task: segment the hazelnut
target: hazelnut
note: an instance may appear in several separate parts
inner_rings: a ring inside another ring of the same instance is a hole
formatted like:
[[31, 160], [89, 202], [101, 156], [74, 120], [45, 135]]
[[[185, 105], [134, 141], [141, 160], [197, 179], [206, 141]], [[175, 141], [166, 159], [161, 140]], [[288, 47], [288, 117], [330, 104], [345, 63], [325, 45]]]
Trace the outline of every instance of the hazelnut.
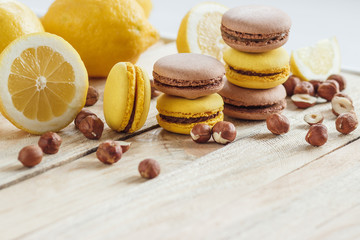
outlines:
[[335, 93], [334, 97], [344, 97], [348, 99], [352, 104], [353, 102], [353, 101], [351, 97], [347, 94], [340, 92], [336, 94]]
[[138, 170], [140, 174], [143, 178], [152, 179], [156, 177], [160, 174], [160, 167], [159, 163], [155, 160], [151, 159], [146, 159], [142, 161], [141, 161], [138, 167]]
[[320, 123], [319, 124], [315, 124], [311, 126], [305, 138], [306, 141], [310, 144], [314, 146], [320, 146], [324, 145], [327, 141], [328, 137], [328, 135], [326, 126]]
[[350, 98], [350, 101], [349, 98], [345, 97], [342, 97], [338, 95], [336, 97], [335, 95], [331, 101], [332, 108], [332, 112], [337, 116], [341, 115], [340, 114], [354, 110], [354, 107]]
[[100, 119], [96, 116], [92, 115], [89, 115], [82, 120], [79, 125], [79, 129], [87, 139], [97, 140], [101, 138], [104, 127], [104, 124], [101, 119]]
[[211, 128], [209, 125], [205, 124], [198, 124], [194, 126], [190, 132], [191, 137], [194, 142], [200, 143], [204, 143], [208, 142], [211, 137]]
[[311, 107], [315, 105], [317, 100], [317, 98], [309, 95], [307, 94], [296, 94], [291, 97], [292, 102], [299, 108], [303, 109]]
[[130, 148], [131, 144], [131, 142], [117, 141], [117, 143], [119, 143], [122, 149], [122, 153], [123, 153], [127, 152]]
[[20, 153], [19, 151], [18, 160], [26, 167], [33, 167], [37, 165], [42, 161], [43, 153], [40, 147], [35, 145], [29, 145], [31, 146], [27, 146], [21, 149]]
[[85, 109], [82, 109], [77, 115], [74, 121], [75, 127], [78, 128], [81, 121], [86, 117], [90, 115], [92, 115], [97, 116], [94, 113], [89, 110]]
[[337, 131], [338, 131], [343, 134], [348, 134], [355, 130], [357, 128], [358, 124], [358, 120], [356, 115], [355, 112], [351, 111], [352, 112], [348, 112], [340, 114], [337, 118], [335, 122], [336, 127]]
[[41, 136], [38, 142], [39, 147], [41, 148], [44, 153], [49, 154], [56, 154], [59, 150], [62, 140], [60, 136], [56, 133], [52, 132], [47, 132]]
[[97, 90], [95, 90], [97, 89], [91, 86], [89, 86], [87, 94], [85, 106], [92, 106], [97, 102], [99, 98], [99, 94]]
[[336, 81], [332, 80], [327, 80], [319, 85], [317, 93], [318, 95], [319, 96], [327, 100], [327, 101], [331, 101], [331, 100], [335, 94], [339, 92], [339, 85]]
[[311, 83], [313, 85], [314, 89], [315, 96], [317, 93], [319, 85], [324, 81], [318, 80], [310, 80], [309, 83]]
[[319, 124], [317, 123], [322, 123], [324, 119], [324, 116], [320, 113], [313, 113], [311, 114], [306, 114], [304, 117], [304, 121], [310, 125]]
[[288, 96], [292, 96], [294, 93], [294, 89], [297, 84], [300, 83], [301, 79], [294, 75], [292, 75], [286, 80], [287, 81], [283, 83], [283, 85], [285, 88], [287, 95]]
[[328, 80], [334, 80], [338, 82], [339, 86], [339, 90], [342, 91], [346, 88], [346, 81], [344, 77], [338, 74], [334, 74], [330, 75], [327, 79]]
[[158, 97], [161, 93], [161, 92], [156, 89], [154, 84], [154, 80], [151, 79], [150, 81], [151, 89], [151, 99]]
[[312, 96], [316, 95], [315, 94], [313, 85], [310, 82], [302, 81], [296, 85], [294, 89], [294, 94], [308, 94]]
[[96, 152], [96, 155], [99, 160], [105, 164], [111, 164], [115, 163], [121, 159], [122, 155], [122, 148], [120, 144], [115, 141], [109, 140], [100, 144]]
[[288, 132], [290, 128], [290, 123], [288, 119], [283, 115], [278, 113], [274, 113], [270, 115], [269, 115], [266, 120], [267, 127], [269, 131], [276, 135], [279, 135], [284, 134]]
[[232, 142], [235, 138], [237, 133], [236, 130], [235, 125], [230, 122], [224, 121], [220, 121], [213, 126], [212, 131], [212, 136], [215, 142], [219, 143], [220, 144], [226, 144]]

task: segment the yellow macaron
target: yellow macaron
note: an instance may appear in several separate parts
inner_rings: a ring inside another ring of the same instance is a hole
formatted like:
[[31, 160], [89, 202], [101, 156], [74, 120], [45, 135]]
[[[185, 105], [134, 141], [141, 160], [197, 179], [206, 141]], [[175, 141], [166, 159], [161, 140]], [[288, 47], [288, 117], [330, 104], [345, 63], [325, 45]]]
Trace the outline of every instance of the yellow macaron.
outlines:
[[143, 69], [128, 62], [119, 62], [111, 70], [106, 81], [104, 93], [103, 108], [105, 119], [109, 127], [114, 130], [120, 132], [134, 132], [140, 129], [144, 124], [148, 115], [151, 97], [151, 89], [149, 77]]
[[213, 126], [218, 122], [223, 120], [223, 112], [222, 112], [224, 104], [222, 98], [219, 94], [216, 93], [209, 95], [195, 99], [187, 99], [171, 95], [163, 94], [157, 99], [157, 109], [159, 113], [156, 118], [160, 126], [168, 131], [176, 133], [185, 134], [190, 134], [191, 129], [197, 124], [204, 123]]
[[272, 88], [285, 82], [290, 74], [289, 55], [284, 48], [281, 47], [267, 52], [259, 53], [251, 53], [241, 52], [231, 48], [226, 49], [223, 56], [226, 66], [225, 65], [227, 79], [233, 84], [244, 88], [261, 89], [265, 89]]

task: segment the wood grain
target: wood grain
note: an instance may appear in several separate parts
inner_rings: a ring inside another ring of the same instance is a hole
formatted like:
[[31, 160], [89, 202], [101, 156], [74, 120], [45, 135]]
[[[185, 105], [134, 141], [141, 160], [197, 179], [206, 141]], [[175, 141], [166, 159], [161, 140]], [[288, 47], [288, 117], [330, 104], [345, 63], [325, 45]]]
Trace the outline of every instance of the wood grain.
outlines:
[[[46, 158], [46, 162], [33, 169], [24, 169], [13, 159], [19, 150], [9, 150], [10, 146], [19, 147], [34, 142], [36, 137], [26, 136], [0, 119], [0, 133], [7, 130], [6, 139], [0, 138], [1, 152], [5, 152], [0, 158], [0, 185], [4, 187], [0, 192], [0, 235], [2, 239], [22, 238], [27, 239], [62, 238], [79, 239], [275, 239], [333, 239], [358, 237], [360, 187], [358, 183], [360, 179], [359, 129], [347, 136], [339, 134], [336, 130], [330, 104], [325, 102], [307, 110], [299, 110], [289, 101], [285, 114], [291, 122], [291, 131], [283, 136], [271, 135], [263, 121], [243, 121], [227, 118], [236, 125], [238, 135], [235, 142], [224, 146], [213, 143], [196, 145], [189, 137], [170, 133], [158, 127], [155, 120], [155, 101], [152, 101], [149, 117], [143, 132], [137, 135], [126, 136], [106, 130], [103, 140], [125, 138], [132, 143], [131, 148], [116, 165], [108, 166], [99, 162], [92, 151], [98, 143], [84, 139], [71, 125], [61, 133], [66, 142], [58, 155]], [[322, 147], [310, 147], [304, 140], [308, 127], [303, 120], [304, 114], [320, 111], [325, 117], [325, 124], [329, 130], [329, 141]], [[158, 178], [148, 181], [140, 178], [137, 168], [139, 161], [149, 157], [157, 159], [161, 166], [161, 173]], [[145, 53], [139, 64], [151, 73], [153, 60], [176, 50], [171, 43]], [[359, 112], [360, 96], [359, 76], [346, 74], [349, 84], [347, 92], [353, 98], [356, 111]], [[93, 108], [101, 116], [101, 102]], [[103, 87], [104, 81], [98, 80], [91, 83]]]

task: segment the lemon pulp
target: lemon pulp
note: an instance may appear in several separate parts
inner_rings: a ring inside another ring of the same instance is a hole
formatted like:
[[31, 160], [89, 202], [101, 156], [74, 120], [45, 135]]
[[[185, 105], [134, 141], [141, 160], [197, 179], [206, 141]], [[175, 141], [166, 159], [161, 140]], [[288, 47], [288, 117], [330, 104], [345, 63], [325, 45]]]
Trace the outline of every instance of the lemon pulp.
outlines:
[[11, 66], [11, 72], [8, 81], [8, 89], [15, 107], [19, 111], [23, 113], [28, 119], [37, 120], [42, 122], [51, 120], [52, 118], [60, 116], [64, 114], [75, 95], [76, 89], [74, 83], [75, 77], [74, 72], [72, 67], [60, 54], [49, 47], [45, 46], [41, 46], [36, 48], [29, 48], [23, 51], [20, 56], [15, 59]]

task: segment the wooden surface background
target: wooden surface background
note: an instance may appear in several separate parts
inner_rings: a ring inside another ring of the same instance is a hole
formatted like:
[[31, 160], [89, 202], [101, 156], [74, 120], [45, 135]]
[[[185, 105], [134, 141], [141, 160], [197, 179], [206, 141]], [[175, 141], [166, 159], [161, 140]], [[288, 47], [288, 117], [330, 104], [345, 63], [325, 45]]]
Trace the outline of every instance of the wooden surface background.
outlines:
[[[282, 136], [275, 136], [268, 131], [264, 121], [244, 121], [226, 118], [237, 126], [237, 136], [234, 142], [225, 146], [213, 143], [205, 144], [196, 144], [187, 136], [169, 133], [159, 127], [155, 119], [156, 111], [154, 98], [146, 125], [139, 132], [132, 134], [118, 134], [106, 127], [101, 141], [88, 140], [71, 125], [59, 132], [64, 141], [59, 154], [46, 156], [41, 164], [31, 169], [24, 168], [17, 160], [18, 151], [26, 145], [37, 143], [38, 138], [16, 129], [0, 115], [0, 239], [191, 239], [360, 239], [360, 150], [359, 129], [346, 136], [335, 131], [335, 117], [331, 112], [331, 103], [323, 103], [306, 110], [299, 110], [288, 99], [288, 107], [284, 113], [292, 123], [290, 132]], [[303, 120], [304, 114], [320, 111], [325, 117], [324, 123], [329, 129], [329, 140], [323, 147], [312, 147], [304, 140], [308, 127]], [[123, 140], [133, 143], [131, 148], [118, 163], [111, 166], [105, 165], [98, 161], [94, 153], [100, 142], [108, 139]], [[160, 57], [176, 52], [174, 43], [161, 42], [144, 53], [138, 63], [151, 74], [153, 63]], [[145, 158], [153, 158], [159, 161], [161, 168], [160, 176], [152, 180], [145, 180], [140, 177], [137, 170], [138, 163]], [[346, 92], [354, 99], [355, 111], [359, 112], [360, 96], [359, 75], [344, 74], [348, 81]], [[90, 109], [103, 119], [101, 100]], [[105, 80], [92, 80], [90, 84], [103, 91]]]

